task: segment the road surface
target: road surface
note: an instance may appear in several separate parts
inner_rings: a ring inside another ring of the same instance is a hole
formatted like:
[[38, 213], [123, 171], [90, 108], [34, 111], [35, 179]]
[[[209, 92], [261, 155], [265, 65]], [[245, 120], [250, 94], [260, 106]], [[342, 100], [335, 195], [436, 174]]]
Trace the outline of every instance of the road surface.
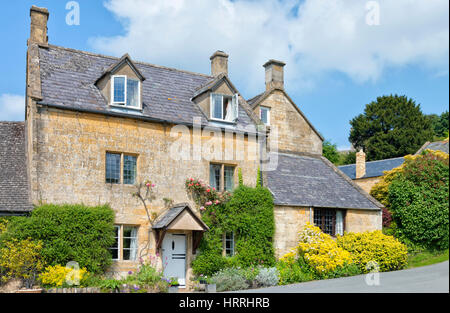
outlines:
[[447, 261], [442, 263], [416, 268], [397, 271], [380, 273], [379, 280], [379, 285], [367, 285], [365, 275], [325, 280], [315, 281], [289, 285], [239, 291], [239, 293], [336, 293], [449, 293], [449, 262]]

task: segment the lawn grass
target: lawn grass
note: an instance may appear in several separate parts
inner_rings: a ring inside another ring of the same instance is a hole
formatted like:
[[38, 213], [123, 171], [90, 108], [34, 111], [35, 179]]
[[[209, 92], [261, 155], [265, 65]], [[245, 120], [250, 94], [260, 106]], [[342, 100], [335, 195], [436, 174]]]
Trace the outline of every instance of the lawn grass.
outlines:
[[449, 251], [447, 248], [447, 250], [435, 252], [426, 251], [422, 251], [413, 255], [408, 256], [408, 264], [407, 268], [412, 268], [434, 264], [449, 260]]

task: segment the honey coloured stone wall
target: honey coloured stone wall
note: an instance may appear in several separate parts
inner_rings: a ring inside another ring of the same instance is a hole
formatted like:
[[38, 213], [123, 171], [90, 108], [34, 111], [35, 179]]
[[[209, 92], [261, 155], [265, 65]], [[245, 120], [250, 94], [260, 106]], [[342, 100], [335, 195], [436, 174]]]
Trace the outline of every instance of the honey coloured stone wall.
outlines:
[[369, 194], [371, 190], [374, 185], [379, 182], [380, 178], [381, 177], [370, 177], [372, 178], [367, 178], [355, 179], [354, 182], [365, 191]]
[[[278, 149], [296, 152], [303, 152], [315, 154], [322, 154], [322, 140], [296, 108], [294, 104], [288, 99], [282, 91], [278, 90], [273, 90], [268, 97], [261, 102], [254, 110], [254, 113], [259, 117], [259, 106], [270, 107], [270, 118], [271, 134], [269, 140], [276, 140], [278, 143]], [[278, 135], [276, 138], [272, 129], [277, 127]]]
[[378, 230], [382, 229], [382, 210], [347, 210], [345, 219], [346, 221], [345, 231], [350, 232], [357, 232], [355, 233], [361, 232]]
[[310, 213], [309, 208], [282, 206], [275, 206], [274, 210], [275, 224], [275, 230], [274, 245], [276, 258], [280, 258], [287, 253], [298, 244], [298, 233], [304, 225], [310, 221]]
[[[170, 154], [171, 144], [180, 138], [170, 134], [172, 125], [167, 125], [126, 118], [110, 117], [103, 115], [45, 108], [41, 108], [33, 114], [32, 151], [29, 156], [32, 160], [31, 184], [33, 203], [83, 203], [87, 205], [94, 205], [109, 203], [115, 212], [115, 223], [138, 226], [138, 238], [139, 250], [145, 246], [149, 237], [150, 226], [143, 206], [140, 201], [131, 195], [137, 189], [132, 185], [105, 183], [105, 166], [106, 151], [137, 155], [137, 182], [149, 179], [156, 184], [155, 191], [155, 199], [151, 206], [153, 211], [161, 213], [165, 208], [164, 198], [169, 198], [175, 203], [188, 202], [195, 209], [194, 205], [187, 195], [184, 184], [186, 178], [194, 177], [209, 181], [209, 161], [204, 159], [196, 160], [174, 160]], [[237, 168], [242, 168], [244, 183], [251, 186], [255, 186], [259, 160], [253, 157], [242, 160], [227, 160], [226, 163], [235, 166], [235, 184], [238, 183]], [[232, 145], [244, 147], [244, 158], [249, 150], [257, 150], [257, 143], [240, 136], [234, 136]], [[136, 263], [124, 261], [115, 265], [113, 269], [127, 271], [135, 268]], [[190, 137], [192, 141], [202, 139], [204, 143], [211, 137], [200, 133]], [[155, 243], [152, 235], [149, 247], [151, 253], [155, 253]], [[223, 160], [213, 159], [218, 162]]]

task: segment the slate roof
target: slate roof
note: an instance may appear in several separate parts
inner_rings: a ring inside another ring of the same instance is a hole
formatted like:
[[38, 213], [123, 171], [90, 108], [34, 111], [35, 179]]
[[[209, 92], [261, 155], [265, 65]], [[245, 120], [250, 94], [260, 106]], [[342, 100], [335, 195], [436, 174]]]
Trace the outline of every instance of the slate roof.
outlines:
[[[327, 160], [323, 157], [318, 155], [304, 155], [298, 154], [278, 153], [278, 168], [274, 171], [267, 171], [267, 185], [274, 197], [274, 203], [277, 205], [285, 205], [311, 207], [353, 209], [363, 209], [378, 210], [383, 206], [354, 183]], [[272, 157], [274, 153], [269, 154]]]
[[30, 202], [27, 169], [25, 139], [25, 127], [24, 122], [0, 122], [0, 215], [7, 214], [22, 214], [31, 211], [33, 207]]
[[416, 154], [420, 154], [423, 150], [428, 149], [436, 151], [442, 151], [448, 154], [449, 152], [449, 141], [447, 138], [447, 140], [432, 142], [426, 142], [416, 153]]
[[[362, 178], [366, 178], [383, 176], [385, 171], [391, 170], [403, 164], [405, 158], [401, 157], [397, 157], [399, 158], [394, 158], [374, 161], [366, 162], [366, 174]], [[356, 164], [346, 165], [337, 167], [351, 179], [356, 179]]]
[[[192, 125], [193, 117], [201, 117], [203, 125], [216, 126], [222, 126], [226, 123], [209, 122], [198, 106], [191, 100], [197, 89], [212, 81], [215, 77], [134, 61], [133, 63], [139, 71], [146, 79], [142, 82], [143, 94], [142, 98], [143, 104], [143, 111], [139, 111], [120, 108], [110, 108], [106, 100], [95, 85], [96, 81], [116, 63], [121, 59], [112, 57], [49, 45], [49, 47], [39, 47], [39, 54], [41, 75], [42, 97], [40, 104], [66, 109], [84, 111], [164, 122]], [[244, 109], [240, 109], [238, 121], [234, 128], [238, 131], [245, 131], [245, 127], [254, 123]], [[240, 107], [248, 104], [240, 103]]]
[[208, 228], [201, 219], [198, 218], [187, 203], [180, 203], [182, 204], [177, 204], [170, 208], [166, 211], [160, 216], [158, 218], [152, 228], [157, 229], [161, 229], [166, 227], [170, 225], [172, 221], [176, 219], [176, 217], [180, 215], [185, 209], [189, 210], [190, 212], [201, 225], [206, 229], [208, 229]]

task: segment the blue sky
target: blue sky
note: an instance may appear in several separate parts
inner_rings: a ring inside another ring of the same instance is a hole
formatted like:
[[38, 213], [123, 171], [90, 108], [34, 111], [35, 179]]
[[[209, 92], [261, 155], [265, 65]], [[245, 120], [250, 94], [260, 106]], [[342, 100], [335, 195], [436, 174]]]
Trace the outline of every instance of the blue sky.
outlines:
[[22, 0], [3, 3], [0, 24], [3, 42], [8, 44], [0, 53], [3, 72], [8, 74], [0, 76], [0, 120], [23, 120], [23, 98], [25, 90], [26, 43], [29, 33], [29, 8], [33, 5], [49, 8], [50, 14], [48, 28], [49, 42], [56, 45], [117, 56], [128, 52], [132, 58], [156, 64], [204, 73], [210, 72], [209, 56], [216, 50], [225, 50], [229, 55], [229, 75], [245, 98], [249, 98], [264, 90], [264, 62], [272, 58], [285, 61], [285, 87], [295, 102], [320, 132], [340, 148], [348, 148], [349, 120], [363, 111], [366, 104], [385, 94], [407, 95], [420, 104], [424, 113], [440, 113], [448, 109], [449, 97], [448, 48], [449, 41], [448, 0], [391, 1], [331, 0], [280, 1], [270, 0], [253, 1], [247, 0], [190, 1], [142, 0], [79, 0], [80, 12], [80, 25], [66, 25], [66, 1], [34, 1]]

